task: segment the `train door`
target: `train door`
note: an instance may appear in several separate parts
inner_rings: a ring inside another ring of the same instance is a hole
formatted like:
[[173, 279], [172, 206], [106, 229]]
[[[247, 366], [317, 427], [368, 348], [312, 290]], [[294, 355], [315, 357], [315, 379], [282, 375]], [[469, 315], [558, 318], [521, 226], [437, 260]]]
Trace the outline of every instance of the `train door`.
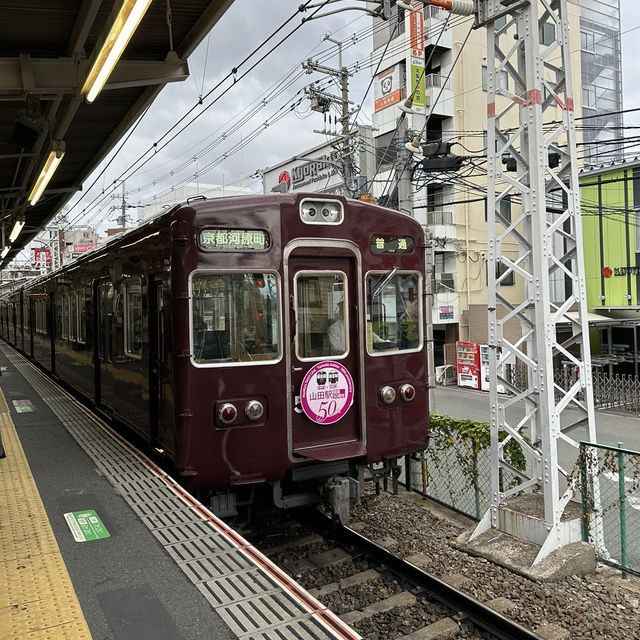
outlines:
[[149, 340], [150, 422], [150, 441], [153, 446], [161, 446], [165, 449], [173, 450], [173, 442], [168, 442], [167, 437], [171, 433], [170, 424], [172, 415], [171, 409], [170, 349], [169, 307], [168, 290], [160, 279], [150, 278]]
[[329, 257], [315, 255], [307, 249], [299, 248], [290, 254], [287, 271], [290, 309], [288, 351], [291, 376], [291, 392], [289, 396], [289, 437], [291, 453], [326, 461], [365, 454], [366, 434], [364, 428], [364, 406], [362, 395], [362, 326], [358, 304], [358, 267], [355, 257], [349, 252], [338, 249]]

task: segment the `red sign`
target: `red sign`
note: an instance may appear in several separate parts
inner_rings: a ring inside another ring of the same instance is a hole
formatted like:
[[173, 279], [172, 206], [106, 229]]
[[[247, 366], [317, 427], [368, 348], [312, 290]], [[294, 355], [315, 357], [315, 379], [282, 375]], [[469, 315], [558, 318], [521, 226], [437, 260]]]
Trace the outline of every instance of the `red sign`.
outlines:
[[422, 9], [424, 5], [418, 2], [411, 3], [413, 10], [410, 14], [410, 39], [413, 56], [422, 56], [424, 49], [423, 14]]
[[34, 256], [33, 261], [36, 264], [40, 263], [41, 264], [51, 264], [51, 253], [50, 249], [33, 249]]
[[73, 253], [83, 253], [88, 251], [98, 245], [94, 244], [85, 244], [83, 245], [74, 245], [73, 248]]
[[286, 170], [281, 172], [278, 178], [278, 184], [285, 183], [287, 187], [287, 191], [289, 191], [291, 186], [291, 179], [289, 174]]
[[610, 278], [611, 277], [613, 273], [611, 268], [609, 267], [603, 267], [602, 270], [602, 277], [606, 278]]

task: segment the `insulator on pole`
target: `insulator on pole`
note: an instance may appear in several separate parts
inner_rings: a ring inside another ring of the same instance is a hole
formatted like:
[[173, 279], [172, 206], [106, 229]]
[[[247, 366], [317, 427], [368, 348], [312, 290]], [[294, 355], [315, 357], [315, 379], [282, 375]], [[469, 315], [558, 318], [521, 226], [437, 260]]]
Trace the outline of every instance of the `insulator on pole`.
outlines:
[[475, 12], [475, 5], [473, 0], [430, 0], [429, 4], [451, 11], [453, 14], [465, 16], [472, 16]]

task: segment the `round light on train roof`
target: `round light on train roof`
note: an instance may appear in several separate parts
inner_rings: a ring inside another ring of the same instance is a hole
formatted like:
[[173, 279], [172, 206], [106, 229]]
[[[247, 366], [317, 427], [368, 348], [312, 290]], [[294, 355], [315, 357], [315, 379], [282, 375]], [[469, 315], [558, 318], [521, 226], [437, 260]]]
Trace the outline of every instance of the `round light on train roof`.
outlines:
[[390, 386], [384, 386], [380, 391], [380, 397], [382, 402], [386, 404], [390, 404], [395, 401], [396, 396], [396, 392], [394, 388]]
[[339, 213], [338, 209], [333, 206], [329, 205], [322, 208], [322, 215], [325, 220], [332, 222], [336, 221], [338, 219]]
[[256, 400], [252, 400], [247, 403], [244, 410], [246, 416], [249, 420], [253, 421], [257, 421], [263, 416], [264, 412], [264, 408], [261, 402]]

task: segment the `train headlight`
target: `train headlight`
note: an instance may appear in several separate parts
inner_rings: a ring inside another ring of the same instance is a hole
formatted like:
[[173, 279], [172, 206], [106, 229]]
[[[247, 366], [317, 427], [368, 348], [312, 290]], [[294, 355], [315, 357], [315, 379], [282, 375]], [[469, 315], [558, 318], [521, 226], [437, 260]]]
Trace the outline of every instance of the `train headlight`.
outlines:
[[396, 396], [396, 392], [394, 388], [390, 386], [384, 386], [380, 391], [380, 398], [383, 403], [387, 404], [391, 404], [395, 400]]
[[300, 217], [302, 221], [308, 224], [340, 224], [344, 218], [342, 201], [334, 200], [325, 200], [305, 199], [300, 204]]
[[322, 215], [323, 219], [329, 222], [336, 222], [339, 217], [339, 210], [333, 205], [329, 205], [322, 208]]
[[248, 419], [252, 421], [256, 421], [263, 417], [264, 412], [264, 408], [261, 402], [256, 400], [252, 400], [246, 404], [244, 409], [245, 415]]
[[218, 412], [218, 420], [224, 424], [230, 424], [237, 418], [238, 412], [236, 408], [233, 404], [229, 403], [225, 403], [219, 407]]
[[409, 384], [403, 384], [400, 389], [400, 395], [403, 400], [407, 402], [411, 402], [415, 397], [416, 393], [414, 385]]

